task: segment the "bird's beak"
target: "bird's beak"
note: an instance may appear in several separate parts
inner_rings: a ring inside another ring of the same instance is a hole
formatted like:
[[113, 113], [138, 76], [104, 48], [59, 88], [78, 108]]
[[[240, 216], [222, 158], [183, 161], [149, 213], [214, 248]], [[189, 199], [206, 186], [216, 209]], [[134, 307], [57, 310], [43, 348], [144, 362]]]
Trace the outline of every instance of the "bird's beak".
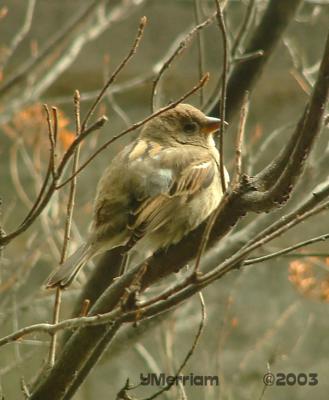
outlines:
[[[221, 124], [221, 120], [217, 118], [211, 117], [206, 117], [206, 122], [202, 128], [202, 132], [206, 135], [208, 135], [214, 132], [220, 128]], [[225, 121], [224, 124], [227, 125], [229, 124]]]

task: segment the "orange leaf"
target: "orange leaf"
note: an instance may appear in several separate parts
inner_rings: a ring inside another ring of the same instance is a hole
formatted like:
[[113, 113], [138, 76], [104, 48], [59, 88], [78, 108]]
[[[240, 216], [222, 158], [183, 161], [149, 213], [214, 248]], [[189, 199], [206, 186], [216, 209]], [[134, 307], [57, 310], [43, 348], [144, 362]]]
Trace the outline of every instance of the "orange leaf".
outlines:
[[60, 129], [59, 127], [59, 133], [58, 138], [60, 141], [62, 145], [65, 150], [70, 146], [75, 139], [75, 133], [67, 129]]

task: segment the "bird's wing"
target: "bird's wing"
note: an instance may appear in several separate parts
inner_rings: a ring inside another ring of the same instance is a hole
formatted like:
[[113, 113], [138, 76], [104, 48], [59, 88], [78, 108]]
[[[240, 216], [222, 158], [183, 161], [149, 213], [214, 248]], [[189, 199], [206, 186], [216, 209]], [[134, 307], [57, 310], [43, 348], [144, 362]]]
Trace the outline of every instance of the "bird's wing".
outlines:
[[186, 146], [161, 148], [156, 144], [148, 143], [148, 147], [140, 145], [140, 149], [145, 148], [137, 155], [141, 163], [152, 165], [152, 171], [149, 175], [147, 180], [142, 185], [142, 197], [138, 207], [132, 213], [132, 219], [130, 225], [130, 229], [139, 237], [156, 230], [175, 217], [175, 211], [177, 207], [181, 207], [188, 203], [198, 192], [210, 186], [215, 178], [217, 166], [215, 161], [210, 152], [206, 149], [194, 146]]

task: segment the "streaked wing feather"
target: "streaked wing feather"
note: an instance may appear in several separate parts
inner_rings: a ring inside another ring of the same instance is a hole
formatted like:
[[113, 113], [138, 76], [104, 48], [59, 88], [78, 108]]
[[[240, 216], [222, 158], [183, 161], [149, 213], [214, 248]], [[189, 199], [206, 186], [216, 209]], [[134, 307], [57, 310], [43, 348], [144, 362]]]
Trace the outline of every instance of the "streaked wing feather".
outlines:
[[175, 168], [175, 158], [168, 159], [168, 157], [163, 159], [163, 168], [170, 168], [172, 165], [172, 181], [168, 188], [161, 193], [153, 197], [145, 199], [135, 211], [133, 214], [134, 218], [130, 228], [139, 237], [158, 229], [171, 220], [175, 212], [177, 206], [188, 202], [193, 195], [199, 191], [209, 186], [214, 179], [216, 165], [209, 155], [208, 159], [203, 158], [198, 160], [194, 160], [191, 164], [190, 159], [186, 159], [181, 168]]

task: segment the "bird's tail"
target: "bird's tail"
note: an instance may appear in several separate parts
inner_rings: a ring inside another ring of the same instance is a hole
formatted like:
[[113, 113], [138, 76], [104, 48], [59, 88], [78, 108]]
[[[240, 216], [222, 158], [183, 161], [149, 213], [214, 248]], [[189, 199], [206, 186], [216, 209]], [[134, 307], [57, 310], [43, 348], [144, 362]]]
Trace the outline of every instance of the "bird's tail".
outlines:
[[84, 243], [62, 264], [49, 276], [47, 280], [45, 285], [47, 289], [52, 288], [59, 287], [64, 288], [70, 285], [83, 266], [84, 266], [91, 257], [92, 256], [90, 244]]

